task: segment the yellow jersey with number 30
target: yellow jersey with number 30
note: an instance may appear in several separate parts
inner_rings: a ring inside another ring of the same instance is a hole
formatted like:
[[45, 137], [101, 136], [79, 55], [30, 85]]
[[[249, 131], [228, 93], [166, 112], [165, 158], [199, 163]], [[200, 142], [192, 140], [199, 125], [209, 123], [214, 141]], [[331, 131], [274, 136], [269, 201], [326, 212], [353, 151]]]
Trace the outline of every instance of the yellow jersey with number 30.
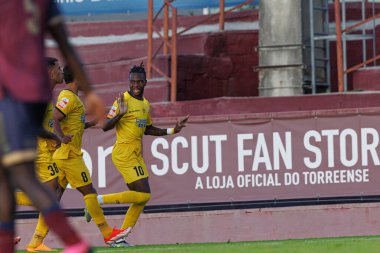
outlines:
[[[141, 142], [143, 136], [147, 125], [151, 125], [152, 123], [150, 112], [150, 104], [144, 97], [143, 100], [139, 100], [133, 97], [126, 91], [124, 94], [124, 100], [127, 105], [127, 113], [117, 122], [116, 127], [116, 143], [136, 143], [136, 141]], [[110, 119], [114, 117], [119, 114], [120, 109], [117, 100], [116, 100], [108, 113], [107, 118]]]
[[81, 100], [78, 95], [73, 92], [69, 90], [62, 90], [59, 94], [55, 109], [60, 111], [65, 117], [60, 123], [61, 128], [64, 134], [73, 136], [70, 143], [66, 144], [62, 143], [60, 147], [56, 150], [53, 156], [54, 159], [67, 159], [71, 156], [81, 156], [82, 154], [81, 148], [82, 144], [82, 138], [84, 130], [85, 124], [85, 111], [84, 106]]
[[[38, 148], [36, 162], [39, 163], [45, 163], [43, 162], [50, 163], [51, 161], [52, 155], [56, 149], [55, 146], [55, 141], [47, 138], [43, 138], [39, 137], [38, 140]], [[44, 129], [50, 132], [54, 132], [53, 123], [53, 111], [54, 107], [53, 103], [49, 103], [45, 112], [43, 124]]]

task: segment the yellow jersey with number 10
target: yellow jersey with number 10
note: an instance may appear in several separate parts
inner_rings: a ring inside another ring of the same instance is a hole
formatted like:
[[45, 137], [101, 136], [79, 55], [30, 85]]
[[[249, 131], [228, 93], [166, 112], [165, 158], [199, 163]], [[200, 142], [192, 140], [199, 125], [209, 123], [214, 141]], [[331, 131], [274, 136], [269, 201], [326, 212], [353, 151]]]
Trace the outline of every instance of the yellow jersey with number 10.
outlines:
[[60, 111], [61, 113], [65, 115], [64, 119], [60, 121], [60, 125], [62, 130], [65, 135], [71, 135], [73, 136], [70, 143], [66, 144], [62, 143], [60, 147], [56, 150], [53, 156], [54, 159], [67, 159], [74, 156], [81, 156], [82, 154], [81, 148], [82, 144], [82, 138], [84, 130], [85, 124], [85, 111], [84, 106], [81, 100], [78, 95], [73, 92], [69, 90], [62, 90], [59, 95], [56, 105], [55, 109]]
[[[116, 143], [132, 143], [141, 142], [143, 136], [147, 125], [151, 125], [152, 123], [150, 112], [150, 104], [144, 97], [143, 100], [139, 100], [133, 97], [126, 91], [124, 94], [124, 100], [127, 105], [127, 113], [117, 122], [116, 127]], [[110, 119], [114, 117], [119, 114], [120, 109], [117, 100], [116, 100], [108, 113], [107, 118]]]

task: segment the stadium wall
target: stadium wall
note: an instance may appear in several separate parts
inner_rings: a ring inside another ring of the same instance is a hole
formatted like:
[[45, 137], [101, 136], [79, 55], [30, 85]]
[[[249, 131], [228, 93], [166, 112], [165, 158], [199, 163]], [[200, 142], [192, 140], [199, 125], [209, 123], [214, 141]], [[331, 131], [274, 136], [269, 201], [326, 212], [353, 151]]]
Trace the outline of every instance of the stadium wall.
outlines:
[[[180, 45], [180, 51], [191, 48], [193, 53], [184, 53], [178, 56], [178, 64], [177, 97], [178, 101], [202, 99], [225, 96], [235, 97], [250, 96], [258, 96], [258, 72], [254, 70], [258, 65], [258, 54], [256, 50], [258, 39], [258, 31], [229, 31], [231, 32], [211, 33], [189, 36], [185, 36]], [[193, 49], [197, 46], [194, 42], [199, 43], [201, 48], [202, 54], [195, 54]], [[199, 37], [204, 38], [200, 41]]]
[[[156, 244], [266, 240], [344, 236], [374, 235], [379, 233], [380, 219], [380, 203], [362, 203], [360, 204], [349, 204], [246, 209], [193, 212], [179, 212], [143, 214], [130, 238], [131, 243], [140, 244]], [[245, 121], [248, 119], [283, 118], [291, 121], [283, 121], [282, 125], [290, 129], [300, 123], [299, 118], [313, 116], [318, 123], [318, 119], [322, 114], [325, 118], [324, 124], [318, 124], [317, 130], [326, 129], [326, 126], [332, 129], [351, 128], [357, 124], [375, 129], [379, 128], [378, 119], [378, 94], [357, 93], [359, 94], [337, 94], [310, 96], [267, 98], [248, 98], [244, 99], [226, 98], [209, 101], [218, 103], [206, 105], [208, 101], [204, 101], [198, 106], [193, 106], [200, 101], [172, 103], [166, 109], [173, 110], [174, 118], [159, 118], [155, 117], [154, 121], [160, 126], [174, 123], [177, 117], [189, 113], [201, 116], [191, 118], [189, 126], [185, 129], [192, 135], [197, 135], [192, 126], [201, 131], [208, 131], [210, 121], [219, 122], [226, 117], [232, 119], [243, 119], [242, 130], [251, 125], [253, 129], [257, 129], [253, 121]], [[378, 183], [370, 184], [377, 181], [380, 177], [375, 176], [378, 170], [371, 159], [369, 166], [357, 165], [354, 169], [370, 168], [370, 182], [362, 182], [358, 184], [335, 184], [320, 188], [314, 188], [320, 191], [342, 189], [337, 194], [346, 195], [346, 190], [355, 192], [361, 197], [363, 189], [371, 185], [372, 194], [379, 195]], [[71, 217], [71, 221], [93, 245], [103, 246], [102, 238], [94, 223], [87, 224], [82, 217]], [[36, 219], [18, 219], [17, 231], [24, 238], [19, 247], [24, 247], [28, 241], [35, 225]], [[72, 190], [67, 190], [62, 203], [65, 208], [76, 203], [83, 205], [80, 194]], [[110, 141], [108, 136], [104, 135], [104, 143], [93, 143], [99, 138], [94, 136], [85, 140], [85, 149], [89, 148], [94, 150]], [[107, 216], [110, 224], [117, 226], [121, 224], [123, 219], [122, 215]], [[119, 185], [121, 190], [126, 189], [119, 175], [110, 173], [114, 178], [111, 185]], [[156, 180], [163, 180], [151, 173], [152, 186], [170, 188], [170, 182], [156, 185]], [[264, 188], [252, 188], [245, 192], [254, 197], [260, 197]], [[93, 171], [96, 175], [96, 167], [99, 161], [97, 155], [90, 152]], [[47, 240], [49, 246], [55, 247], [60, 245], [56, 238], [50, 234]], [[283, 188], [287, 194], [302, 194], [305, 189], [291, 190]], [[176, 187], [173, 191], [178, 195], [184, 194], [186, 183], [181, 187]], [[98, 188], [99, 192], [110, 192], [110, 188]], [[262, 111], [247, 118], [247, 111], [253, 112]], [[178, 177], [177, 180], [189, 180], [189, 177]], [[154, 191], [152, 201], [156, 198], [159, 191]], [[325, 112], [316, 111], [316, 108], [326, 108]], [[95, 175], [94, 185], [98, 187], [98, 181]], [[317, 168], [318, 171], [330, 170], [326, 168]], [[342, 166], [338, 166], [332, 170], [341, 170]], [[302, 147], [301, 143], [297, 142], [296, 147]], [[370, 121], [363, 119], [370, 116]], [[94, 129], [98, 135], [100, 130]], [[251, 169], [252, 163], [247, 164]], [[268, 174], [276, 171], [267, 171]], [[254, 134], [259, 132], [252, 130]], [[204, 194], [200, 192], [199, 197]]]
[[[219, 242], [231, 242], [312, 238], [378, 235], [380, 230], [380, 204], [376, 203], [366, 204], [324, 205], [319, 206], [275, 208], [233, 210], [152, 214], [142, 214], [134, 230], [128, 239], [130, 243], [137, 245], [154, 244], [173, 244]], [[93, 246], [104, 246], [103, 239], [94, 223], [86, 223], [83, 217], [69, 218], [72, 223]], [[28, 219], [26, 220], [17, 220], [17, 233], [23, 238], [17, 246], [18, 249], [23, 249], [31, 237], [36, 224], [35, 220]], [[62, 243], [50, 232], [44, 242], [51, 247], [62, 247]], [[110, 225], [117, 226], [123, 222], [124, 216], [106, 216]]]

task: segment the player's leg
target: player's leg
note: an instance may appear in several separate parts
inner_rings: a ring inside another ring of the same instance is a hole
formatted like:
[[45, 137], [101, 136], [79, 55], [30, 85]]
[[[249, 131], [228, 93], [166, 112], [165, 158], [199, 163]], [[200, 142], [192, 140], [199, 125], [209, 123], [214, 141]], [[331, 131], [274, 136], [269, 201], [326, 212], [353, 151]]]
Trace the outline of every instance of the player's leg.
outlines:
[[[52, 251], [52, 249], [44, 244], [43, 241], [48, 233], [49, 229], [43, 218], [40, 213], [38, 220], [34, 233], [30, 241], [27, 246], [26, 250], [31, 252], [36, 251]], [[51, 191], [56, 193], [56, 198], [58, 199], [57, 193], [58, 181], [58, 170], [53, 170], [53, 172], [48, 168], [54, 168], [52, 163], [48, 163], [50, 164], [44, 163], [40, 164], [36, 163], [38, 177], [41, 182], [48, 187]]]
[[[55, 192], [58, 200], [59, 198], [57, 191], [58, 183], [58, 176], [59, 170], [55, 163], [51, 160], [47, 162], [35, 162], [36, 170], [36, 174], [38, 175], [38, 179], [53, 192]], [[29, 243], [27, 244], [26, 251], [30, 252], [43, 251], [53, 251], [52, 249], [44, 244], [43, 241], [47, 234], [49, 230], [48, 226], [44, 221], [43, 217], [40, 212], [36, 227], [33, 235]], [[21, 191], [16, 191], [16, 205], [23, 205], [32, 206], [32, 203], [25, 193]]]
[[14, 199], [13, 190], [6, 172], [4, 169], [0, 168], [0, 204], [1, 202], [0, 209], [0, 246], [1, 252], [8, 253], [13, 253], [14, 243], [14, 237], [15, 233], [14, 222], [15, 200]]
[[107, 194], [99, 196], [98, 199], [100, 203], [108, 204], [121, 203], [138, 203], [147, 202], [150, 197], [150, 189], [149, 185], [148, 180], [149, 175], [144, 162], [141, 156], [141, 145], [121, 144], [115, 144], [112, 154], [112, 159], [115, 165], [119, 172], [122, 176], [130, 191], [118, 192], [120, 193]]
[[16, 205], [27, 206], [33, 206], [32, 202], [31, 201], [28, 197], [23, 191], [17, 190], [15, 193]]
[[99, 195], [98, 200], [100, 204], [114, 204], [131, 203], [130, 207], [129, 207], [127, 212], [123, 223], [120, 229], [127, 229], [131, 230], [136, 223], [147, 202], [148, 202], [151, 196], [150, 192], [150, 188], [148, 178], [142, 178], [142, 179], [132, 182], [126, 185], [131, 190], [112, 194]]
[[[58, 175], [58, 183], [56, 192], [57, 194], [57, 199], [60, 201], [69, 183], [67, 178], [66, 173], [63, 169], [60, 168], [60, 171]], [[58, 160], [57, 163], [58, 165]]]
[[151, 195], [150, 194], [150, 188], [148, 178], [144, 178], [137, 181], [128, 184], [129, 189], [133, 190], [138, 193], [143, 195], [142, 199], [138, 202], [135, 202], [130, 205], [126, 214], [125, 218], [121, 227], [121, 229], [133, 228], [135, 225], [146, 204], [149, 200]]
[[[97, 195], [96, 191], [93, 187], [91, 178], [88, 170], [81, 156], [76, 158], [64, 159], [57, 159], [56, 162], [58, 166], [64, 174], [67, 181], [74, 188], [81, 192], [84, 197], [84, 201], [86, 206], [91, 213], [94, 218], [94, 220], [97, 225], [105, 238], [107, 236], [112, 232], [112, 228], [110, 228], [105, 220], [102, 209], [97, 201]], [[61, 184], [61, 178], [60, 183], [62, 190], [65, 188]]]
[[14, 109], [20, 107], [13, 107], [13, 100], [6, 97], [0, 100], [0, 204], [0, 248], [2, 252], [13, 252], [14, 246], [18, 241], [14, 236], [14, 217], [15, 207], [14, 186], [11, 180], [10, 175], [3, 165], [5, 156], [14, 148], [11, 141], [13, 132], [9, 132], [10, 126], [15, 123], [14, 121], [15, 117], [8, 118], [8, 114], [14, 114]]
[[[21, 103], [10, 98], [11, 97], [7, 97], [0, 101], [0, 111], [3, 117], [8, 119], [0, 124], [3, 126], [1, 138], [3, 151], [7, 147], [2, 157], [2, 164], [12, 187], [18, 188], [24, 191], [32, 201], [37, 208], [42, 211], [46, 222], [57, 234], [64, 243], [68, 245], [72, 245], [81, 242], [80, 238], [70, 226], [56, 201], [55, 196], [38, 181], [34, 172], [34, 161], [36, 146], [36, 137], [39, 131], [46, 105], [33, 103]], [[26, 125], [28, 132], [24, 129]]]
[[[52, 249], [44, 244], [43, 241], [47, 234], [49, 230], [49, 229], [45, 222], [44, 222], [42, 214], [40, 213], [39, 215], [37, 224], [33, 235], [29, 243], [27, 244], [26, 249], [27, 252], [34, 252], [45, 251], [43, 252], [53, 251]], [[34, 205], [32, 203], [25, 193], [21, 191], [17, 191], [16, 194], [16, 204], [19, 205], [30, 206]], [[22, 239], [19, 237], [15, 237], [14, 239], [14, 243], [16, 244]], [[53, 192], [54, 189], [51, 188]]]
[[[129, 234], [131, 232], [146, 204], [149, 200], [151, 196], [148, 178], [149, 176], [143, 159], [141, 155], [141, 145], [134, 145], [116, 144], [113, 149], [112, 158], [115, 165], [123, 177], [127, 185], [130, 190], [113, 194], [99, 195], [98, 200], [100, 204], [131, 203], [126, 214], [124, 221], [121, 227], [123, 229]], [[121, 242], [122, 247], [125, 244], [129, 246], [126, 242]]]
[[110, 243], [110, 242], [125, 236], [124, 231], [118, 229], [114, 229], [109, 226], [106, 220], [102, 209], [99, 204], [97, 200], [97, 193], [94, 187], [93, 188], [91, 177], [88, 169], [86, 166], [82, 157], [78, 156], [73, 158], [56, 160], [58, 166], [65, 174], [68, 181], [72, 187], [77, 189], [78, 191], [82, 193], [86, 207], [90, 213], [103, 236], [106, 243]]
[[12, 166], [9, 169], [12, 181], [16, 186], [24, 191], [32, 201], [35, 207], [41, 211], [44, 217], [45, 222], [49, 225], [56, 234], [68, 245], [78, 243], [80, 239], [73, 229], [69, 225], [64, 214], [60, 209], [55, 197], [51, 191], [40, 183], [35, 176], [33, 166], [33, 162], [25, 164], [20, 164]]
[[[136, 188], [138, 187], [134, 188], [139, 190], [138, 191], [134, 190], [125, 191], [116, 193], [100, 195], [98, 196], [98, 200], [100, 204], [115, 204], [136, 203], [141, 203], [146, 202], [150, 199], [149, 186], [148, 181], [147, 183], [148, 178], [143, 178], [145, 179], [141, 179], [138, 181], [144, 181], [144, 182], [147, 186], [143, 188]], [[126, 185], [134, 185], [134, 183], [141, 183], [139, 182], [135, 182]]]

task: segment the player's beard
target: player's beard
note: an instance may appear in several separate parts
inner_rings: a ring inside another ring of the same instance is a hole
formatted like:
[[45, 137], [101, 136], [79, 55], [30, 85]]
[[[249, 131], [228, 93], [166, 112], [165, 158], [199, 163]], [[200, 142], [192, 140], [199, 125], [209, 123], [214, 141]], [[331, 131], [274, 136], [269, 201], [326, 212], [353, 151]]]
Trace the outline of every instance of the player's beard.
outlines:
[[142, 97], [144, 92], [144, 87], [140, 88], [132, 88], [130, 89], [130, 93], [134, 96], [138, 97]]

